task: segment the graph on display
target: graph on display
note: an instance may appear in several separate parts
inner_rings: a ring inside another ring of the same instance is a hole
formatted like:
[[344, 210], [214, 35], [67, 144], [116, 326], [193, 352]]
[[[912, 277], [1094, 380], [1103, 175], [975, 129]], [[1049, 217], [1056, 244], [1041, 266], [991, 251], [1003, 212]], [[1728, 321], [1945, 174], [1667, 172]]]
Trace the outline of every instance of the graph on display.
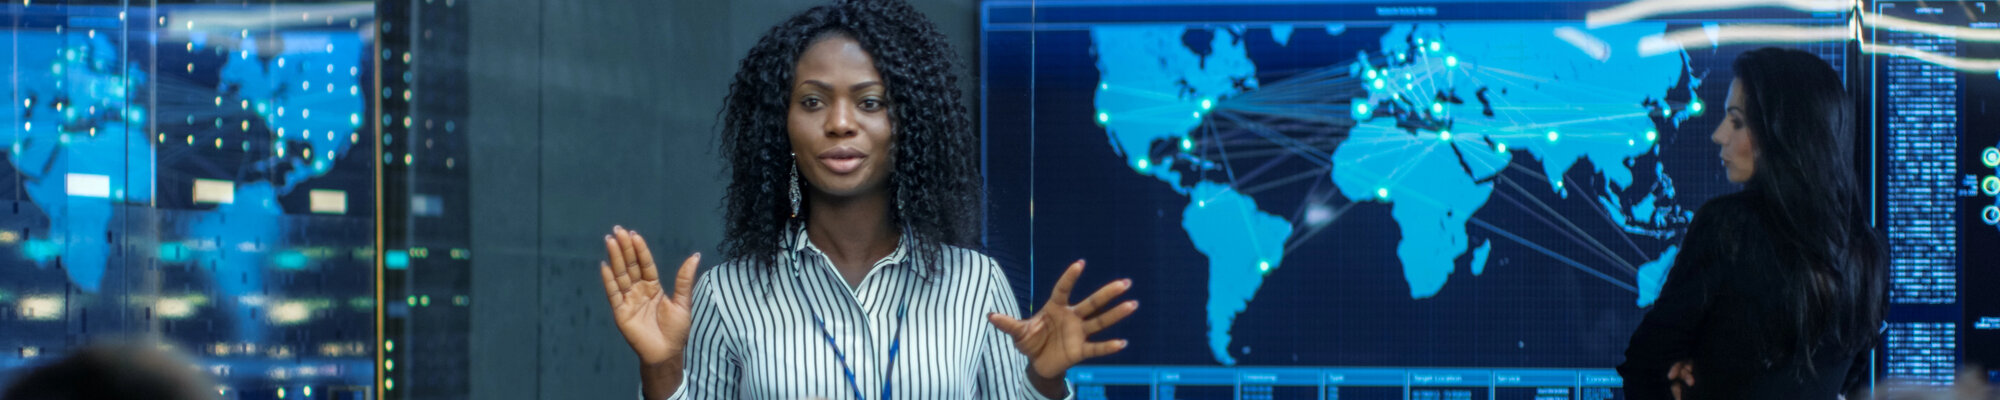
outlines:
[[[1864, 54], [1852, 40], [1856, 9], [1748, 8], [1631, 16], [1639, 2], [1178, 2], [987, 3], [982, 14], [983, 117], [989, 199], [987, 248], [1003, 261], [1033, 272], [1018, 284], [1045, 291], [1068, 260], [1090, 259], [1084, 282], [1130, 277], [1143, 311], [1101, 336], [1131, 338], [1131, 348], [1071, 371], [1083, 398], [1322, 398], [1601, 399], [1622, 396], [1616, 371], [1632, 331], [1655, 299], [1695, 210], [1709, 199], [1741, 189], [1726, 180], [1710, 135], [1720, 122], [1736, 55], [1762, 46], [1786, 46], [1818, 54], [1840, 71], [1851, 91], [1882, 93], [1857, 108], [1916, 101], [1921, 110], [1964, 109], [1957, 118], [1975, 118], [1971, 81], [1996, 77], [1874, 47]], [[1943, 201], [1925, 210], [1876, 206], [1890, 236], [1917, 216], [1992, 229], [1956, 201], [1992, 203], [1975, 188], [1992, 170], [1913, 168], [1909, 179], [1895, 176], [1897, 158], [1866, 155], [1862, 182], [1876, 186], [1878, 204], [1901, 190], [1919, 190]], [[1958, 323], [1979, 318], [1975, 310], [1900, 307], [1892, 311], [1890, 342], [1918, 334], [1906, 363], [1960, 353]], [[1898, 302], [1925, 307], [1959, 302], [1961, 253], [1898, 255]], [[1896, 142], [1969, 138], [1957, 125], [1921, 123], [1930, 132], [1863, 129], [1856, 148], [1887, 155]], [[1951, 96], [1922, 99], [1881, 87], [1875, 76], [1901, 77], [1896, 62], [1963, 79], [1967, 85], [1929, 78]], [[1948, 382], [1958, 356], [1883, 376]], [[1745, 27], [1833, 34], [1793, 41], [1742, 40]], [[1969, 154], [1954, 147], [1907, 146], [1954, 160]], [[1939, 41], [1925, 30], [1893, 29], [1902, 34]]]

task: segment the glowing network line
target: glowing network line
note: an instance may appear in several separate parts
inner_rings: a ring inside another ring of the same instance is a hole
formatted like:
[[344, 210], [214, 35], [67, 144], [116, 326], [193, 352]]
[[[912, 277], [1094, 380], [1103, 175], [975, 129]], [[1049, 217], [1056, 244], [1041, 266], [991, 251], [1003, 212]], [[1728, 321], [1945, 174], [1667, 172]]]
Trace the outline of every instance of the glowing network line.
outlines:
[[[1421, 145], [1424, 149], [1387, 171], [1365, 172], [1385, 179], [1376, 196], [1400, 201], [1440, 203], [1420, 192], [1386, 193], [1420, 161], [1435, 156], [1441, 145], [1463, 162], [1496, 171], [1510, 169], [1549, 179], [1538, 171], [1511, 162], [1506, 142], [1544, 140], [1622, 140], [1638, 146], [1639, 132], [1565, 131], [1562, 127], [1665, 113], [1698, 113], [1700, 102], [1669, 105], [1663, 100], [1656, 110], [1631, 112], [1630, 98], [1647, 96], [1614, 88], [1570, 83], [1482, 99], [1490, 117], [1508, 124], [1456, 135], [1450, 128], [1453, 111], [1463, 112], [1464, 101], [1457, 98], [1462, 81], [1471, 87], [1536, 86], [1555, 82], [1543, 77], [1479, 65], [1439, 50], [1440, 42], [1419, 43], [1417, 52], [1366, 56], [1356, 69], [1349, 65], [1312, 69], [1224, 99], [1201, 98], [1191, 117], [1203, 120], [1194, 134], [1178, 139], [1178, 158], [1216, 157], [1230, 187], [1247, 196], [1311, 180], [1315, 191], [1324, 183], [1310, 178], [1325, 176], [1331, 167], [1331, 150], [1352, 140], [1404, 140], [1391, 150], [1359, 156], [1361, 161], [1391, 153], [1403, 153]], [[1477, 182], [1504, 181], [1514, 192], [1495, 193], [1628, 274], [1636, 274], [1636, 266], [1514, 181], [1496, 173]], [[1361, 200], [1327, 206], [1328, 194], [1308, 199], [1292, 213], [1295, 222], [1307, 215], [1320, 215], [1323, 221], [1310, 223], [1284, 245], [1286, 253], [1312, 238]], [[1178, 102], [1174, 104], [1099, 114], [1100, 123], [1111, 118], [1189, 118], [1190, 103], [1173, 95], [1104, 85], [1100, 89]], [[1635, 286], [1474, 218], [1481, 227], [1635, 293]], [[1387, 117], [1412, 118], [1438, 125], [1401, 126], [1363, 125], [1361, 121]], [[1417, 137], [1415, 141], [1377, 134], [1371, 139], [1351, 139], [1354, 130], [1391, 130]], [[1287, 162], [1310, 162], [1317, 167], [1276, 176], [1265, 176]], [[1599, 219], [1619, 228], [1604, 206], [1593, 202], [1590, 206]], [[1561, 98], [1560, 107], [1520, 107], [1514, 102], [1545, 103]], [[1252, 169], [1238, 170], [1236, 162], [1262, 161]], [[1633, 252], [1644, 253], [1629, 236], [1623, 239]], [[1213, 198], [1196, 198], [1195, 206], [1206, 206]], [[1643, 143], [1651, 147], [1657, 134], [1653, 132]], [[1372, 66], [1370, 58], [1384, 62], [1382, 67]], [[1382, 90], [1371, 96], [1369, 86]]]
[[[1502, 177], [1498, 179], [1546, 214], [1528, 214], [1553, 228], [1558, 228], [1554, 222], [1559, 222], [1570, 230], [1556, 229], [1572, 240], [1589, 246], [1590, 250], [1609, 261], [1622, 268], [1628, 273], [1636, 273], [1637, 269], [1630, 261], [1616, 255], [1616, 253], [1597, 239], [1594, 235], [1580, 234], [1585, 231], [1567, 217], [1557, 212], [1553, 208], [1528, 192], [1526, 188], [1510, 179]], [[1511, 196], [1501, 196], [1525, 210], [1534, 211]], [[1605, 221], [1616, 227], [1617, 223], [1606, 217]], [[1635, 252], [1645, 253], [1635, 246]], [[1594, 204], [1591, 209], [1598, 209]]]
[[1557, 253], [1542, 246], [1498, 227], [1479, 218], [1475, 217], [1468, 219], [1469, 223], [1475, 225], [1543, 254], [1563, 263], [1607, 282], [1616, 287], [1637, 293], [1638, 289], [1633, 285], [1619, 280], [1593, 268]]

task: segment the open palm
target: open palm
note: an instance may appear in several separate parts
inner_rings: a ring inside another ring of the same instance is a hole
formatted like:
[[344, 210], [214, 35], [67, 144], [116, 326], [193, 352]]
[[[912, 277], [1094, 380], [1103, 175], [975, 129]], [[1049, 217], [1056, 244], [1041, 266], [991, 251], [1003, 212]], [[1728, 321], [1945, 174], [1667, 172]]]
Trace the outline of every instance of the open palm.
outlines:
[[1105, 285], [1083, 301], [1074, 305], [1068, 303], [1073, 286], [1085, 263], [1080, 260], [1071, 265], [1058, 280], [1046, 303], [1036, 314], [1025, 320], [1017, 320], [1003, 314], [988, 314], [989, 322], [1014, 338], [1017, 349], [1029, 358], [1031, 371], [1039, 377], [1053, 379], [1062, 377], [1069, 367], [1088, 359], [1116, 353], [1126, 346], [1125, 340], [1090, 342], [1088, 338], [1132, 314], [1138, 306], [1137, 301], [1127, 301], [1109, 309], [1103, 307], [1131, 287], [1130, 279], [1121, 280]]
[[676, 275], [672, 294], [667, 293], [660, 280], [651, 254], [644, 240], [635, 232], [614, 228], [613, 234], [605, 237], [610, 260], [600, 265], [600, 272], [618, 329], [644, 365], [661, 365], [679, 360], [687, 342], [691, 313], [691, 294], [700, 255], [692, 255], [684, 261]]

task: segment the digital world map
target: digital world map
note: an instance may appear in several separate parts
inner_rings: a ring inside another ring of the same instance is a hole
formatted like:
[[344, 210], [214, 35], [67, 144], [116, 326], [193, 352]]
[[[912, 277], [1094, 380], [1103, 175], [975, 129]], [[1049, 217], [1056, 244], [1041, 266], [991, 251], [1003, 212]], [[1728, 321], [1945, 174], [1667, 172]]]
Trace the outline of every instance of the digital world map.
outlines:
[[[1267, 33], [1282, 45], [1293, 32], [1288, 26], [1253, 32], [1221, 29], [1200, 52], [1185, 45], [1186, 26], [1106, 27], [1091, 30], [1103, 81], [1095, 102], [1104, 131], [1136, 173], [1157, 179], [1194, 200], [1184, 212], [1184, 226], [1195, 247], [1208, 257], [1210, 281], [1206, 309], [1211, 350], [1220, 364], [1236, 363], [1226, 350], [1235, 316], [1247, 307], [1268, 273], [1283, 266], [1287, 245], [1308, 241], [1314, 225], [1323, 226], [1343, 210], [1310, 207], [1298, 218], [1265, 212], [1244, 190], [1275, 179], [1327, 179], [1345, 198], [1389, 204], [1402, 238], [1395, 250], [1411, 298], [1428, 298], [1445, 289], [1455, 270], [1453, 260], [1471, 252], [1471, 280], [1486, 270], [1494, 244], [1469, 240], [1466, 227], [1499, 186], [1587, 197], [1603, 206], [1601, 215], [1550, 215], [1555, 219], [1610, 219], [1628, 234], [1667, 239], [1693, 214], [1675, 200], [1672, 181], [1658, 169], [1633, 171], [1631, 159], [1654, 151], [1658, 135], [1652, 120], [1682, 108], [1666, 104], [1667, 91], [1688, 77], [1682, 57], [1612, 54], [1602, 41], [1633, 42], [1664, 27], [1631, 25], [1593, 32], [1597, 39], [1584, 39], [1574, 26], [1470, 25], [1398, 25], [1382, 36], [1380, 49], [1357, 49], [1354, 62], [1306, 71], [1280, 81], [1258, 82], [1256, 66], [1236, 35]], [[1635, 295], [1634, 307], [1650, 305], [1678, 248], [1672, 246], [1643, 258], [1619, 259], [1617, 267], [1637, 271], [1637, 279], [1613, 277], [1573, 260], [1564, 260]], [[1268, 155], [1231, 154], [1230, 143], [1268, 141], [1237, 148], [1238, 152], [1277, 148], [1279, 156], [1314, 159], [1332, 172], [1320, 176], [1280, 177], [1259, 166]], [[1539, 160], [1546, 182], [1524, 182], [1497, 177], [1518, 156]], [[1560, 177], [1586, 159], [1603, 182], [1595, 187], [1572, 187]], [[1646, 197], [1628, 203], [1615, 195], [1632, 188], [1635, 173], [1656, 175]], [[1284, 132], [1292, 122], [1346, 125], [1344, 131]], [[1159, 141], [1178, 142], [1181, 152], [1162, 157], [1143, 151]], [[1337, 142], [1330, 154], [1300, 141], [1322, 138]], [[1572, 50], [1523, 58], [1522, 47]], [[1564, 38], [1595, 41], [1597, 47], [1578, 47]], [[1228, 121], [1229, 130], [1217, 130], [1215, 120]], [[1337, 36], [1344, 28], [1333, 26], [1322, 31]], [[1203, 176], [1186, 185], [1188, 171]]]
[[[24, 178], [29, 200], [46, 212], [51, 223], [46, 235], [30, 235], [27, 256], [38, 263], [47, 263], [59, 255], [67, 255], [65, 267], [73, 283], [84, 291], [97, 292], [104, 276], [109, 245], [100, 236], [82, 233], [104, 231], [109, 225], [115, 203], [148, 203], [154, 194], [157, 153], [149, 141], [167, 143], [167, 134], [148, 135], [144, 127], [154, 115], [144, 104], [127, 97], [154, 79], [138, 65], [126, 62], [110, 35], [72, 30], [64, 34], [18, 34], [17, 47], [31, 50], [22, 64], [48, 67], [21, 69], [21, 108], [8, 125], [21, 126], [6, 157]], [[239, 238], [232, 243], [270, 235], [280, 211], [275, 200], [301, 182], [330, 173], [337, 158], [349, 154], [365, 103], [359, 81], [362, 40], [352, 35], [305, 34], [217, 39], [197, 33], [186, 44], [187, 52], [213, 53], [222, 60], [214, 88], [214, 106], [168, 103], [181, 125], [222, 132], [238, 127], [234, 140], [215, 138], [212, 146], [235, 145], [239, 151], [259, 153], [266, 158], [251, 161], [241, 173], [248, 178], [219, 211], [237, 217], [225, 226], [193, 226], [189, 235], [221, 234]], [[183, 146], [195, 146], [196, 134], [173, 138]], [[232, 266], [245, 270], [257, 265], [247, 259]], [[105, 181], [106, 193], [95, 193], [95, 180]], [[174, 81], [168, 87], [192, 91], [182, 81]], [[254, 120], [233, 118], [237, 112], [256, 116]], [[169, 248], [165, 258], [182, 258]], [[254, 125], [259, 138], [248, 138]]]
[[[988, 95], [989, 167], [1033, 170], [1020, 187], [1000, 179], [996, 212], [1009, 213], [1007, 188], [1024, 187], [1031, 221], [1022, 236], [1003, 223], [992, 246], [1028, 238], [1036, 262], [1089, 257], [1096, 279], [1132, 278], [1147, 310], [1104, 336], [1134, 338], [1133, 351], [1106, 358], [1109, 365], [1307, 365], [1609, 367], [1617, 364], [1629, 333], [1657, 296], [1695, 210], [1710, 198], [1739, 189], [1725, 180], [1711, 139], [1731, 78], [1727, 61], [1748, 48], [1733, 46], [1639, 54], [1640, 45], [1669, 31], [1715, 29], [1716, 25], [1643, 22], [1589, 28], [1579, 21], [1506, 21], [1497, 22], [1228, 24], [1114, 23], [1051, 27], [1032, 36], [994, 34], [987, 49], [1031, 48], [1032, 58], [988, 50], [991, 93], [1024, 90], [1026, 97]], [[991, 159], [1012, 149], [1028, 150], [1026, 160]], [[1045, 287], [1051, 278], [1037, 273], [1032, 284]], [[1027, 132], [1031, 140], [1016, 141], [1008, 132]]]
[[247, 387], [269, 383], [365, 382], [370, 379], [367, 332], [373, 317], [373, 150], [369, 130], [374, 48], [372, 3], [340, 3], [283, 7], [185, 6], [138, 8], [95, 6], [16, 9], [28, 15], [59, 15], [63, 18], [27, 18], [0, 47], [10, 53], [16, 77], [5, 86], [12, 99], [0, 123], [10, 127], [0, 172], [11, 183], [0, 188], [12, 211], [0, 220], [0, 301], [8, 302], [14, 317], [0, 323], [13, 357], [0, 357], [0, 377], [68, 349], [90, 335], [151, 332], [173, 341], [226, 384]]

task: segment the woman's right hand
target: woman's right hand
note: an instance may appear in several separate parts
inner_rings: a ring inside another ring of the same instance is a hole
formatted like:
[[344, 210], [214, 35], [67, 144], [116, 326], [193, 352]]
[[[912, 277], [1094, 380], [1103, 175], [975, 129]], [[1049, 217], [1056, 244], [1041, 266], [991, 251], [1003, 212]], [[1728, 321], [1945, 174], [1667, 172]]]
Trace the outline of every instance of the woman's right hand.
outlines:
[[640, 360], [647, 398], [663, 398], [679, 386], [683, 352], [686, 347], [691, 317], [691, 295], [701, 254], [697, 253], [683, 261], [675, 277], [671, 294], [665, 292], [649, 249], [640, 234], [615, 226], [613, 232], [604, 239], [610, 260], [600, 265], [600, 272], [617, 327]]

